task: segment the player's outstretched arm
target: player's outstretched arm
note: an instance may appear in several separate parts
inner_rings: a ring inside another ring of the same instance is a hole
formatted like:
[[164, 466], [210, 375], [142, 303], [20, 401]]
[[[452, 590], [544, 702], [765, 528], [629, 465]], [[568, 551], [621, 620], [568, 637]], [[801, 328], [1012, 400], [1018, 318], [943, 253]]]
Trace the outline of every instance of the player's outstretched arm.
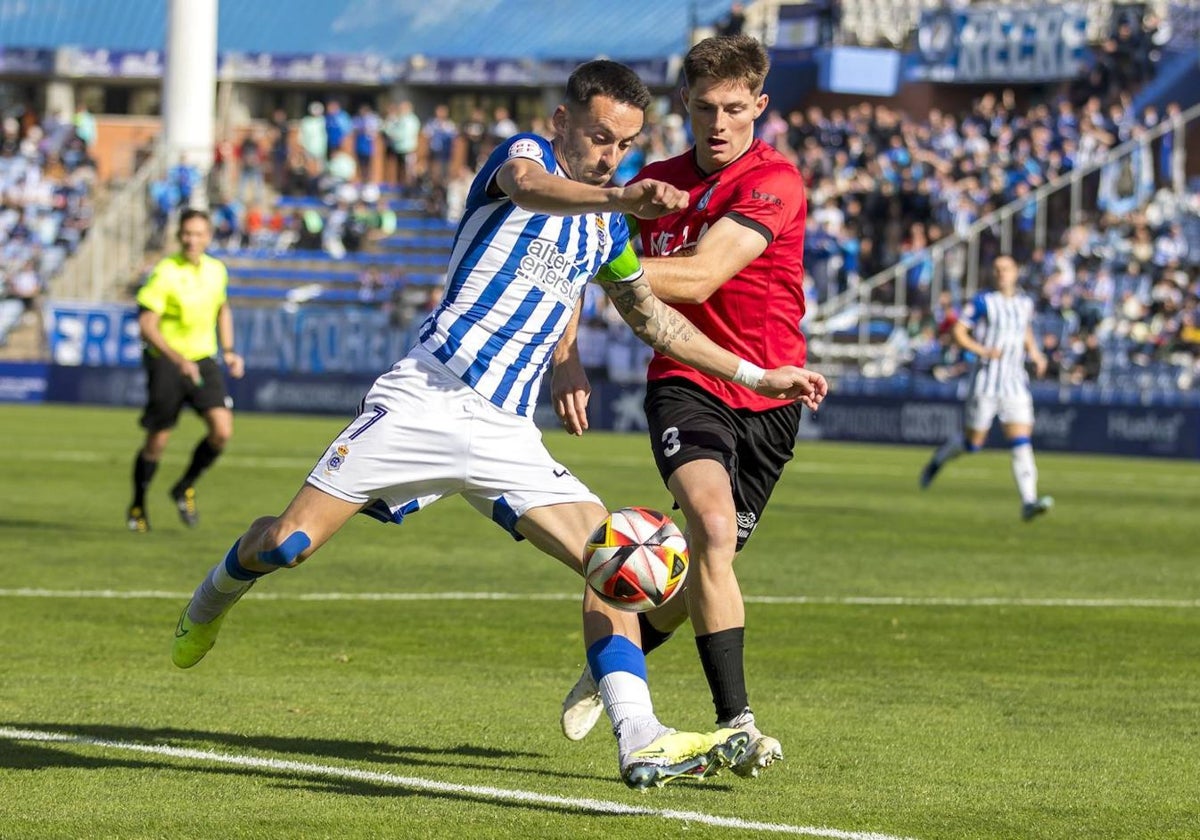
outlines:
[[777, 399], [798, 401], [815, 411], [827, 393], [828, 384], [822, 375], [793, 365], [764, 370], [714, 343], [680, 313], [654, 296], [649, 283], [642, 274], [624, 281], [612, 280], [602, 273], [597, 279], [622, 316], [638, 337], [656, 350], [710, 375], [741, 384], [763, 395]]
[[696, 244], [683, 252], [661, 257], [647, 257], [642, 260], [642, 266], [656, 296], [668, 303], [702, 304], [723, 285], [762, 255], [769, 243], [760, 231], [725, 216], [716, 221]]
[[587, 213], [613, 212], [636, 215], [645, 218], [655, 218], [686, 207], [690, 198], [687, 193], [663, 182], [647, 180], [627, 187], [600, 187], [551, 174], [539, 163], [525, 158], [513, 158], [496, 171], [495, 185], [517, 205], [528, 211], [553, 215], [575, 215]]

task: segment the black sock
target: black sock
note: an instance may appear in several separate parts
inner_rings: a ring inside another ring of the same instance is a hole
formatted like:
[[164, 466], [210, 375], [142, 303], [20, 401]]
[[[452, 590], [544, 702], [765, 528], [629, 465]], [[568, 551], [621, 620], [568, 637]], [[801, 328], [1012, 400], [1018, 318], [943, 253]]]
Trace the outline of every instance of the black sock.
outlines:
[[145, 493], [158, 467], [158, 462], [146, 459], [140, 450], [135, 459], [133, 474], [133, 499], [132, 506], [141, 508], [145, 511]]
[[718, 723], [730, 720], [749, 707], [744, 672], [744, 627], [738, 627], [696, 637], [696, 643], [700, 658], [712, 695]]
[[672, 637], [673, 631], [665, 632], [653, 626], [645, 613], [638, 613], [638, 617], [641, 634], [641, 645], [643, 653], [647, 654], [656, 649]]
[[199, 442], [194, 450], [188, 470], [175, 486], [175, 491], [177, 492], [193, 486], [203, 472], [208, 469], [221, 453], [221, 450], [214, 448], [205, 437]]

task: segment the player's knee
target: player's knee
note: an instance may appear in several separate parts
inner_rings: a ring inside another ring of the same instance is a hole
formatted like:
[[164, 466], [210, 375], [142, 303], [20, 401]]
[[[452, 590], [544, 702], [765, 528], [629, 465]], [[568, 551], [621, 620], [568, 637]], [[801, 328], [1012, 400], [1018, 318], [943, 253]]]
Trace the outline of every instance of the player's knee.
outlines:
[[303, 562], [311, 553], [311, 538], [302, 530], [281, 529], [277, 520], [268, 527], [262, 542], [262, 547], [257, 554], [257, 559], [261, 562], [272, 566], [291, 567]]
[[689, 528], [692, 540], [702, 542], [707, 553], [732, 553], [736, 544], [737, 534], [737, 516], [731, 511], [711, 510], [703, 512], [693, 521], [689, 519]]

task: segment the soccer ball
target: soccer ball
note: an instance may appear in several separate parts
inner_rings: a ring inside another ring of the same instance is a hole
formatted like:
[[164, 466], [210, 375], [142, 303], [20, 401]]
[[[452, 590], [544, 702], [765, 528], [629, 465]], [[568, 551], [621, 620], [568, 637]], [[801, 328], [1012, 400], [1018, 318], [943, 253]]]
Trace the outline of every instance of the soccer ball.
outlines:
[[584, 558], [586, 580], [595, 592], [607, 603], [620, 609], [640, 612], [652, 609], [668, 601], [680, 589], [688, 568], [688, 548], [684, 535], [669, 517], [661, 512], [641, 507], [627, 507], [612, 512], [589, 538]]

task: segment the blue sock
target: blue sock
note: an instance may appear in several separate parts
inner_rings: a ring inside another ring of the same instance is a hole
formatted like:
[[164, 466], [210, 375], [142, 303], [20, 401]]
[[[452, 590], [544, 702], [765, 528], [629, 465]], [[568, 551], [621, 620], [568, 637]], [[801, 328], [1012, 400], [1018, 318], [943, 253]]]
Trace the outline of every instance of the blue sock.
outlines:
[[245, 569], [238, 560], [239, 539], [231, 548], [224, 559], [213, 567], [195, 591], [188, 608], [188, 618], [195, 623], [206, 623], [210, 622], [231, 606], [263, 573]]

